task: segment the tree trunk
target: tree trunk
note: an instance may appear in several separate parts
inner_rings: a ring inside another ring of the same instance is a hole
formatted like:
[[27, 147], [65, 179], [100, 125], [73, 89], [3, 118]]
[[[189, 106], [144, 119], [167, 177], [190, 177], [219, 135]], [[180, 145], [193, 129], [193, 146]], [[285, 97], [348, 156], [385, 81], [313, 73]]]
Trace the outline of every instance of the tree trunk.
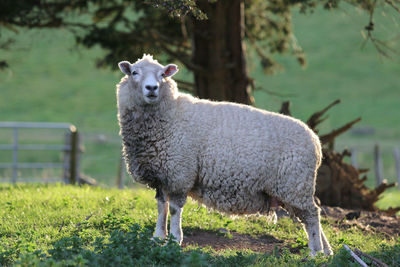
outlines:
[[221, 0], [211, 3], [207, 0], [199, 0], [197, 3], [200, 9], [204, 11], [208, 16], [208, 20], [199, 20], [193, 19], [192, 23], [193, 27], [193, 57], [192, 62], [201, 69], [194, 72], [196, 89], [196, 94], [201, 98], [216, 100], [224, 100], [247, 104], [251, 104], [251, 100], [249, 84], [244, 53], [244, 4], [243, 0]]

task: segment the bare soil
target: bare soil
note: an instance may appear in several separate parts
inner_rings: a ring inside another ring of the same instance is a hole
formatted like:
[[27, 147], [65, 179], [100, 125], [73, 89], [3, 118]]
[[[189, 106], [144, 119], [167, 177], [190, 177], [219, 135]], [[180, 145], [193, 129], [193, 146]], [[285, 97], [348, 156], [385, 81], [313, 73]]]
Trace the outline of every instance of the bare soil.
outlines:
[[247, 249], [257, 252], [272, 252], [276, 246], [280, 248], [283, 246], [283, 241], [279, 240], [274, 237], [270, 235], [265, 235], [257, 237], [253, 237], [249, 235], [245, 234], [241, 234], [236, 232], [231, 232], [228, 234], [224, 234], [221, 232], [212, 232], [200, 230], [195, 230], [189, 234], [191, 235], [186, 235], [183, 241], [183, 247], [191, 245], [196, 245], [200, 247], [210, 247], [216, 251], [228, 249], [242, 250]]
[[400, 236], [400, 217], [395, 215], [390, 216], [383, 212], [378, 211], [376, 212], [364, 211], [350, 210], [344, 209], [337, 207], [322, 207], [322, 216], [325, 216], [333, 227], [341, 229], [346, 229], [355, 226], [365, 231], [370, 232], [381, 233], [388, 239], [396, 238]]
[[[217, 251], [228, 249], [238, 249], [236, 250], [248, 249], [256, 252], [271, 253], [276, 247], [279, 249], [286, 247], [293, 253], [298, 252], [299, 248], [294, 248], [282, 240], [277, 239], [271, 235], [253, 236], [245, 234], [241, 234], [236, 232], [229, 232], [225, 229], [221, 229], [217, 232], [206, 231], [199, 229], [190, 229], [186, 234], [183, 243], [183, 247], [191, 245], [196, 245], [200, 247], [209, 247]], [[326, 219], [331, 226], [337, 230], [341, 230], [353, 227], [357, 227], [367, 232], [381, 233], [383, 237], [389, 239], [400, 237], [400, 216], [389, 216], [382, 212], [374, 212], [351, 210], [334, 207], [322, 207], [321, 216]], [[277, 213], [279, 217], [287, 216], [283, 210]]]

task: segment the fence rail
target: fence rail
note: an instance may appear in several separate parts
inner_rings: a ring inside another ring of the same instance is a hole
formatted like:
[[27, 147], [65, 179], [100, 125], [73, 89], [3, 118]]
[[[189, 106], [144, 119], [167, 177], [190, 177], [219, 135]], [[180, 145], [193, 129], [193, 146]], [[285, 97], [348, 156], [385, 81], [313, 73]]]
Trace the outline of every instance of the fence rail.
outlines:
[[[24, 145], [20, 145], [18, 146], [18, 150], [63, 150], [65, 151], [70, 149], [70, 147], [65, 145], [53, 145], [35, 144], [26, 144]], [[15, 149], [14, 145], [0, 145], [0, 150], [13, 150]]]
[[45, 162], [41, 162], [39, 163], [16, 163], [18, 164], [10, 163], [0, 163], [0, 168], [9, 169], [7, 168], [12, 168], [16, 167], [18, 169], [37, 169], [56, 168], [62, 168], [66, 167], [66, 165], [62, 163], [58, 163], [48, 162], [50, 163]]
[[0, 122], [0, 128], [37, 128], [56, 129], [69, 129], [71, 126], [75, 128], [76, 127], [71, 124], [67, 123], [57, 123], [39, 122]]
[[[374, 167], [376, 186], [378, 186], [383, 183], [384, 179], [383, 161], [382, 158], [382, 151], [379, 144], [375, 144], [373, 148], [373, 153]], [[400, 150], [398, 147], [394, 147], [393, 150], [393, 156], [395, 164], [396, 177], [397, 179], [398, 189], [400, 189]], [[358, 168], [358, 162], [357, 160], [358, 152], [355, 148], [351, 148], [351, 162], [354, 167]]]
[[[0, 144], [0, 150], [6, 150], [13, 151], [12, 158], [12, 162], [0, 162], [0, 168], [7, 169], [12, 169], [12, 173], [11, 182], [15, 183], [18, 181], [36, 181], [38, 179], [18, 177], [18, 169], [37, 169], [60, 168], [64, 170], [64, 176], [59, 178], [39, 179], [41, 181], [58, 181], [63, 180], [67, 183], [73, 184], [79, 180], [79, 158], [81, 150], [80, 147], [80, 140], [78, 132], [74, 125], [67, 123], [26, 122], [0, 122], [0, 128], [8, 128], [13, 130], [12, 135], [13, 139], [12, 144]], [[66, 132], [65, 144], [20, 144], [20, 129], [64, 129]], [[18, 152], [23, 150], [36, 151], [42, 150], [45, 151], [62, 151], [64, 154], [64, 158], [63, 162], [19, 162], [18, 158], [19, 154]]]

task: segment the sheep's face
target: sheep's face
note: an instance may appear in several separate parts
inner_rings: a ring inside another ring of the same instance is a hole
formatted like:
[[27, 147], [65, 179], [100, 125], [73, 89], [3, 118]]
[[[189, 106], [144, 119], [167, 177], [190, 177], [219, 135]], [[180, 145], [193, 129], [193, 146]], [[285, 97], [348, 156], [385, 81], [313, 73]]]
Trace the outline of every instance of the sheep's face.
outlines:
[[167, 78], [173, 76], [178, 70], [177, 66], [173, 64], [170, 64], [166, 66], [163, 66], [148, 56], [144, 56], [142, 59], [133, 64], [132, 64], [127, 61], [123, 61], [119, 63], [119, 67], [124, 74], [128, 75], [129, 83], [133, 86], [130, 86], [130, 90], [134, 90], [133, 94], [135, 99], [136, 100], [143, 101], [147, 104], [153, 105], [159, 102], [163, 95], [169, 93], [163, 91], [168, 87], [163, 86]]

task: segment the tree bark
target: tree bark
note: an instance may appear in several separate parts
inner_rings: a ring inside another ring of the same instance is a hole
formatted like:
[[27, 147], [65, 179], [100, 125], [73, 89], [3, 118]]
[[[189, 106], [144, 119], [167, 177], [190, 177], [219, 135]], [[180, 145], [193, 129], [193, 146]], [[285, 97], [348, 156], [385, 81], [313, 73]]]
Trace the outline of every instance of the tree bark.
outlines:
[[243, 40], [244, 38], [244, 4], [243, 0], [221, 0], [211, 3], [206, 0], [199, 0], [197, 3], [198, 7], [208, 15], [208, 20], [192, 20], [193, 32], [193, 56], [192, 60], [194, 64], [200, 67], [200, 71], [194, 71], [194, 75], [196, 88], [196, 94], [201, 98], [216, 100], [224, 100], [247, 104], [252, 104], [250, 93], [249, 80], [247, 73], [246, 62], [244, 54], [245, 49]]

